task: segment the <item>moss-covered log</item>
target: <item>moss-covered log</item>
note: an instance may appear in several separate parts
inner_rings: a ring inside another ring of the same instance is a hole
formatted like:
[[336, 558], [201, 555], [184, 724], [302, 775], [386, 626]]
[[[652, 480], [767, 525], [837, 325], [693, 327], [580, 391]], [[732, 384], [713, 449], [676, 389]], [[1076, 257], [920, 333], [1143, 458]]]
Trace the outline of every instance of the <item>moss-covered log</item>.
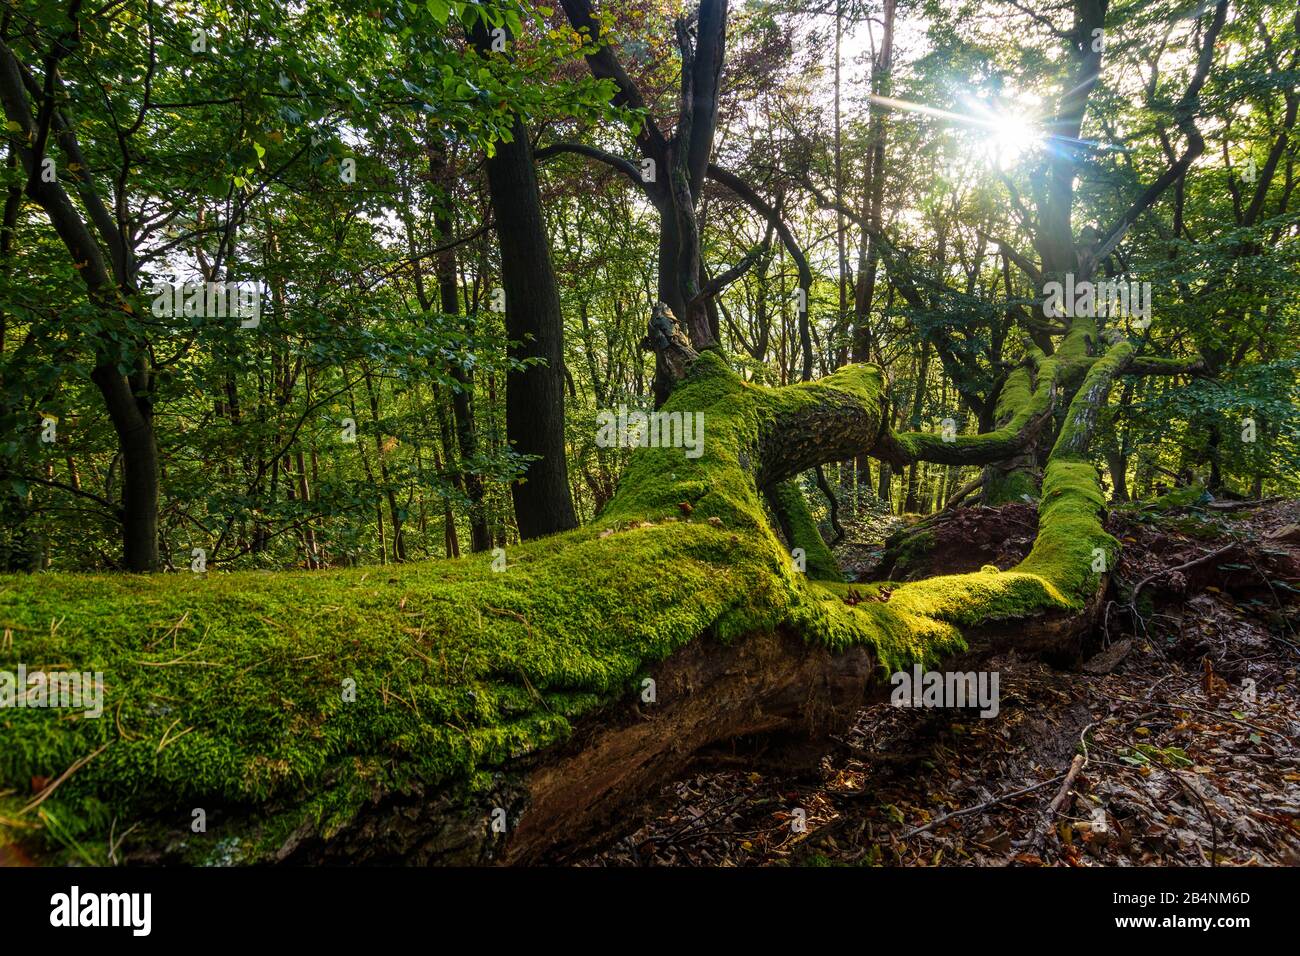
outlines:
[[745, 383], [713, 352], [695, 360], [663, 410], [705, 414], [704, 452], [694, 460], [673, 447], [637, 450], [606, 513], [589, 526], [489, 555], [395, 567], [307, 573], [122, 576], [58, 574], [0, 578], [0, 668], [102, 672], [103, 717], [33, 707], [0, 711], [0, 853], [39, 860], [243, 862], [318, 859], [535, 861], [577, 846], [709, 743], [743, 734], [823, 730], [847, 714], [871, 685], [899, 667], [1016, 643], [1033, 650], [1057, 650], [1076, 638], [1099, 587], [1094, 549], [1113, 555], [1114, 542], [1102, 530], [1097, 472], [1071, 449], [1047, 468], [1037, 543], [1022, 565], [871, 590], [876, 599], [846, 604], [847, 585], [817, 582], [798, 572], [764, 515], [759, 488], [880, 441], [881, 369], [855, 365], [819, 382], [772, 390]]

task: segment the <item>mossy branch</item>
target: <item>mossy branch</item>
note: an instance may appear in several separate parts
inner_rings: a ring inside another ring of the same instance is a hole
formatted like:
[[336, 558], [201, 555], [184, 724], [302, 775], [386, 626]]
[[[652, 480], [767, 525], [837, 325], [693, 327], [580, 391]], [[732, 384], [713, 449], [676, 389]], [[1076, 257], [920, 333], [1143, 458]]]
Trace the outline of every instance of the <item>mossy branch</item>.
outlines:
[[920, 460], [953, 465], [982, 465], [1004, 460], [1017, 454], [1032, 444], [1043, 429], [1052, 419], [1057, 399], [1061, 364], [1056, 358], [1049, 358], [1036, 351], [1026, 363], [1012, 371], [999, 395], [998, 416], [1003, 423], [994, 431], [976, 435], [946, 435], [926, 432], [892, 433], [881, 443], [886, 459], [897, 468]]
[[1203, 357], [1198, 356], [1186, 359], [1176, 359], [1151, 356], [1134, 356], [1123, 373], [1127, 375], [1181, 375], [1202, 376], [1208, 371]]
[[946, 435], [930, 432], [889, 432], [881, 437], [875, 455], [897, 467], [919, 461], [953, 465], [988, 465], [1006, 461], [1030, 448], [1052, 420], [1062, 396], [1069, 397], [1073, 387], [1096, 360], [1093, 352], [1097, 339], [1095, 323], [1088, 319], [1076, 319], [1056, 353], [1049, 357], [1031, 343], [1026, 343], [1026, 361], [1010, 373], [999, 395], [996, 411], [998, 426], [994, 431], [975, 435]]
[[790, 385], [775, 391], [763, 414], [756, 479], [760, 488], [782, 482], [819, 464], [850, 459], [866, 450], [876, 453], [887, 430], [883, 428], [884, 396], [883, 373], [877, 365], [848, 365], [821, 380]]
[[798, 548], [803, 549], [805, 571], [812, 580], [843, 581], [844, 577], [832, 552], [825, 542], [812, 515], [806, 499], [796, 480], [792, 479], [778, 484], [766, 490], [766, 496], [780, 527], [783, 537], [791, 549]]

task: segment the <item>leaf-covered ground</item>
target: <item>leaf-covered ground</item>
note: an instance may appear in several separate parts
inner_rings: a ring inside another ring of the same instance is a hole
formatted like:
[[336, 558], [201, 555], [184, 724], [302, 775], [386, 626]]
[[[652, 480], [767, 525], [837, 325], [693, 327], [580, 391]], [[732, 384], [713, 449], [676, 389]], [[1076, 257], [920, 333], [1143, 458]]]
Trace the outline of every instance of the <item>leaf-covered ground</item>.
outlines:
[[[1162, 512], [1138, 507], [1115, 513], [1108, 527], [1126, 546], [1092, 656], [1081, 672], [1057, 671], [1038, 662], [1002, 658], [989, 664], [1000, 672], [1001, 713], [987, 721], [969, 712], [895, 708], [885, 701], [868, 706], [813, 772], [780, 770], [761, 753], [740, 751], [717, 756], [692, 777], [663, 787], [647, 824], [581, 862], [591, 865], [1206, 865], [1300, 865], [1300, 564], [1300, 505], [1290, 501], [1241, 510], [1197, 499]], [[980, 520], [979, 509], [960, 512], [953, 525], [974, 538], [969, 552], [984, 561], [984, 545], [1004, 547], [1015, 505]], [[1048, 813], [1078, 755], [1085, 760], [1052, 815]], [[1126, 606], [1140, 582], [1137, 619]]]

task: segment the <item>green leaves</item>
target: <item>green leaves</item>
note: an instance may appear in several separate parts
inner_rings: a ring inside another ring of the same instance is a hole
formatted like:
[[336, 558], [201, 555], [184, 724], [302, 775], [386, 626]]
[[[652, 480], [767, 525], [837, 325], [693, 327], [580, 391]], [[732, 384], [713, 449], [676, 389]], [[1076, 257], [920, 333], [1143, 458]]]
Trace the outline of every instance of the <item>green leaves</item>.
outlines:
[[451, 4], [446, 0], [427, 0], [426, 7], [431, 17], [441, 25], [445, 25], [451, 13]]

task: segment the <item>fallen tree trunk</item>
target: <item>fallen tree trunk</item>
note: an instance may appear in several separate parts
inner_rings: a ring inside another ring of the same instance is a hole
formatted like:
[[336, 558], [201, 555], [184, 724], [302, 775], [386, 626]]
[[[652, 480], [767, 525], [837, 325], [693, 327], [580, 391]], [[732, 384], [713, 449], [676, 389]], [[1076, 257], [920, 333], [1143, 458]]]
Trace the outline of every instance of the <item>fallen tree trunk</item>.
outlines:
[[31, 706], [0, 714], [0, 851], [46, 860], [233, 863], [280, 861], [527, 862], [556, 858], [607, 832], [624, 811], [714, 743], [752, 735], [821, 735], [841, 722], [894, 671], [912, 664], [958, 666], [1000, 648], [1068, 657], [1088, 626], [1117, 543], [1102, 530], [1098, 473], [1082, 454], [1096, 416], [1088, 412], [1123, 366], [1123, 355], [1095, 360], [1045, 470], [1037, 543], [1019, 567], [934, 578], [886, 589], [815, 581], [798, 571], [765, 516], [760, 491], [857, 447], [883, 455], [904, 444], [882, 425], [883, 374], [873, 365], [850, 366], [821, 381], [771, 390], [745, 383], [712, 351], [682, 361], [684, 375], [662, 412], [704, 416], [703, 455], [693, 459], [671, 446], [637, 450], [606, 513], [591, 526], [518, 545], [501, 557], [331, 572], [160, 576], [54, 575], [0, 578], [0, 667], [97, 672], [104, 698], [99, 718]]
[[[826, 736], [846, 729], [862, 706], [887, 692], [878, 660], [863, 646], [836, 654], [791, 634], [753, 633], [728, 644], [699, 640], [651, 671], [659, 704], [623, 703], [593, 714], [577, 727], [571, 740], [522, 763], [494, 792], [506, 827], [495, 833], [490, 814], [467, 814], [450, 795], [406, 795], [369, 805], [348, 830], [323, 841], [304, 831], [305, 841], [286, 843], [277, 854], [277, 861], [310, 864], [399, 862], [416, 865], [531, 864], [558, 863], [634, 830], [640, 819], [628, 811], [701, 759], [711, 745], [753, 737], [783, 742], [786, 761], [817, 762]], [[1013, 652], [1073, 664], [1097, 615], [1096, 601], [1083, 613], [1049, 612], [1011, 632], [998, 625], [970, 630], [968, 651], [945, 659], [945, 668], [964, 671], [980, 668], [991, 656]]]

